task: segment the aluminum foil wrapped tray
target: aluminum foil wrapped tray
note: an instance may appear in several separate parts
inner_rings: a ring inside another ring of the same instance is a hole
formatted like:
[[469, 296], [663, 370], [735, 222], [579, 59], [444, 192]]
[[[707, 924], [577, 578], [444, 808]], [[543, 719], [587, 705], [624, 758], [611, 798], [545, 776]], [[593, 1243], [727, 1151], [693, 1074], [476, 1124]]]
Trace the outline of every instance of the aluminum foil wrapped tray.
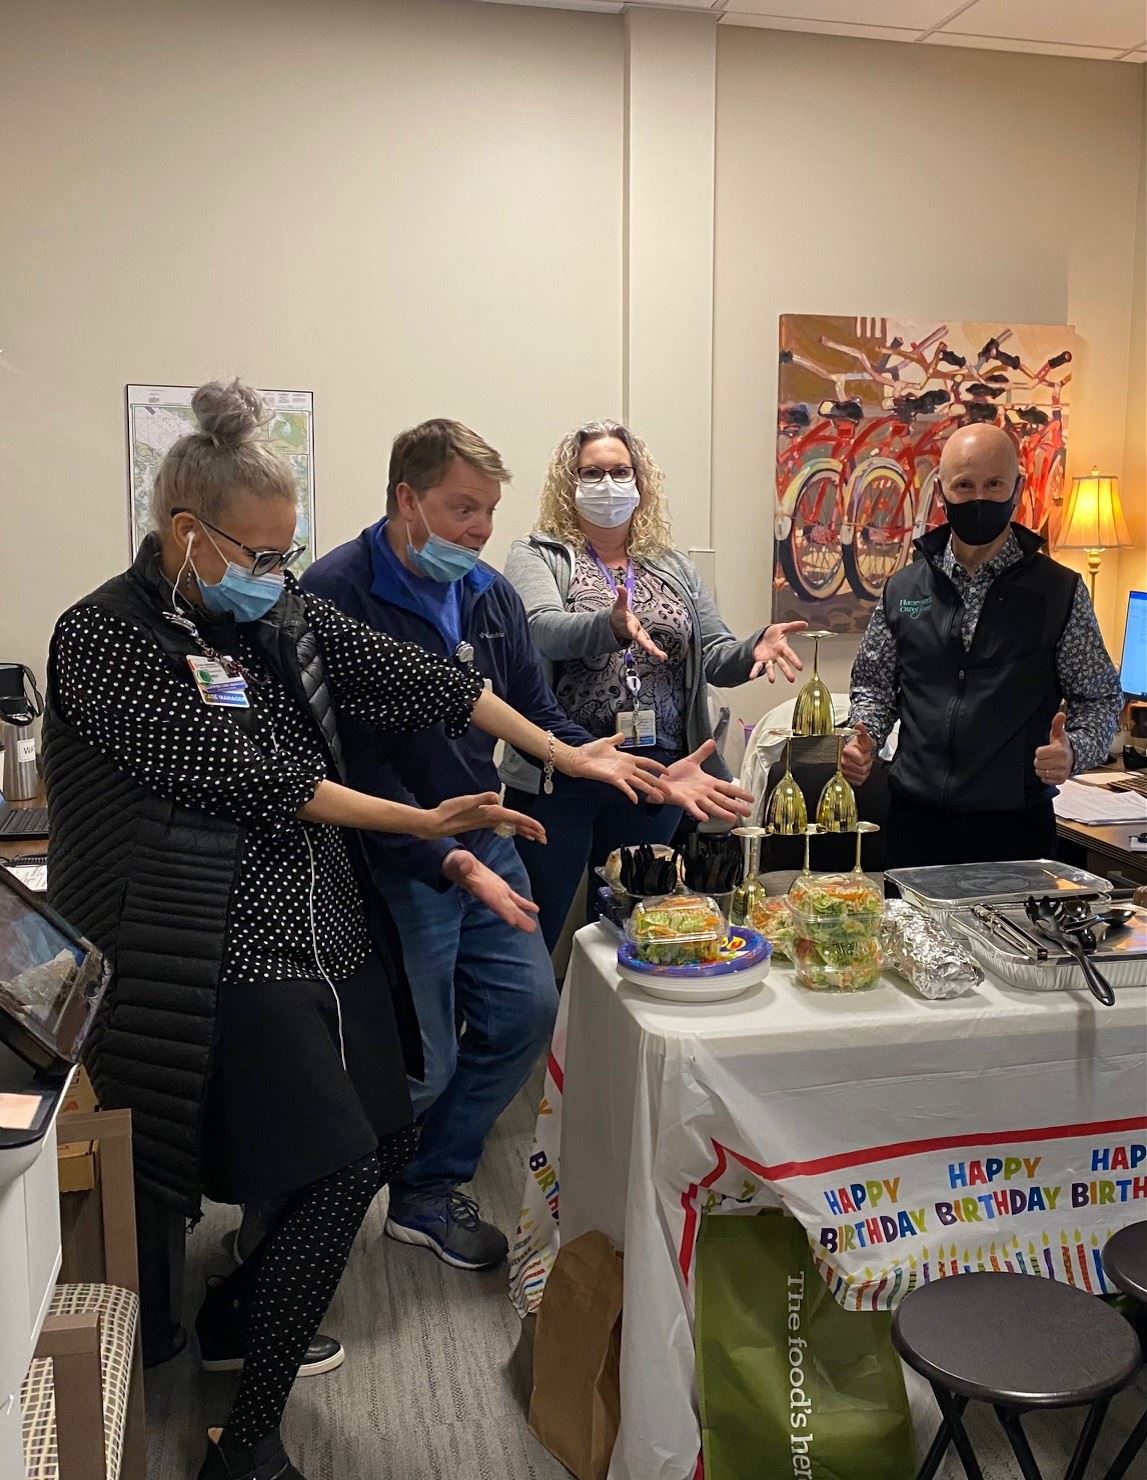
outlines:
[[923, 997], [931, 1001], [960, 996], [983, 981], [983, 973], [965, 947], [937, 921], [913, 905], [902, 899], [887, 902], [880, 932], [880, 943], [886, 965], [898, 973]]

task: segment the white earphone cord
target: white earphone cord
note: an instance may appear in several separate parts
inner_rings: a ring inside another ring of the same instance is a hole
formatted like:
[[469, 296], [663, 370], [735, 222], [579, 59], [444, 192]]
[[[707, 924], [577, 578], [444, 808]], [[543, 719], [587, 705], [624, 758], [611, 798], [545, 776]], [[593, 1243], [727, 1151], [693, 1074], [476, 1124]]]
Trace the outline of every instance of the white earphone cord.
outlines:
[[[307, 824], [302, 819], [298, 819], [306, 846], [309, 860], [308, 914], [312, 948], [316, 969], [330, 991], [336, 1008], [340, 1058], [345, 1071], [347, 1067], [341, 1003], [336, 987], [323, 966], [318, 944], [314, 908], [314, 898], [317, 881], [314, 854]], [[278, 755], [279, 745], [273, 723], [269, 723], [273, 753]]]

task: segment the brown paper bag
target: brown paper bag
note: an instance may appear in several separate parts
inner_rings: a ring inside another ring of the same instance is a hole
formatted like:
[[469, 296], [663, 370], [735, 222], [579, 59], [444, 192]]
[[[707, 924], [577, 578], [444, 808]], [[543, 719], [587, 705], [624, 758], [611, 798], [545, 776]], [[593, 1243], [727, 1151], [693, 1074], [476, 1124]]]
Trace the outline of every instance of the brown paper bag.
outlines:
[[619, 1376], [622, 1297], [622, 1256], [601, 1233], [594, 1230], [562, 1246], [547, 1281], [538, 1316], [533, 1363], [534, 1382], [528, 1426], [543, 1445], [580, 1480], [605, 1480], [619, 1425], [620, 1409]]

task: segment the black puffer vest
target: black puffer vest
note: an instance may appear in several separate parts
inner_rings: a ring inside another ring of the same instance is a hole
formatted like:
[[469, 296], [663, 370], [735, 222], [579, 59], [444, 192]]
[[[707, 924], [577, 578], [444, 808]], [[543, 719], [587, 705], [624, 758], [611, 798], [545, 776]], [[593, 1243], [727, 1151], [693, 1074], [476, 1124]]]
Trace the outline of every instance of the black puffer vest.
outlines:
[[1025, 528], [1012, 525], [1024, 557], [992, 581], [968, 651], [959, 635], [963, 605], [956, 587], [937, 565], [950, 536], [947, 525], [917, 540], [918, 559], [891, 577], [883, 593], [885, 615], [896, 644], [899, 673], [900, 740], [889, 774], [890, 790], [917, 804], [966, 812], [1017, 810], [1054, 794], [1034, 773], [1034, 751], [1048, 741], [1051, 723], [1062, 697], [1056, 667], [1056, 651], [1071, 611], [1078, 575], [1041, 553], [1042, 538]]
[[[155, 794], [120, 770], [71, 726], [57, 705], [55, 639], [49, 657], [43, 753], [50, 819], [49, 903], [100, 948], [112, 964], [113, 978], [84, 1056], [102, 1106], [133, 1111], [135, 1177], [142, 1188], [193, 1218], [199, 1211], [201, 1186], [201, 1118], [214, 1038], [215, 1004], [224, 957], [229, 910], [245, 828], [228, 820], [188, 809]], [[303, 598], [290, 585], [271, 614], [254, 629], [267, 664], [308, 709], [323, 740], [331, 778], [343, 779], [335, 713], [319, 643], [307, 623]], [[188, 674], [187, 655], [201, 650], [196, 638], [162, 616], [170, 606], [170, 590], [158, 572], [158, 542], [150, 536], [131, 568], [76, 604], [100, 606], [148, 635], [183, 678]], [[387, 970], [409, 1071], [422, 1073], [420, 1037], [394, 925], [370, 883], [357, 834], [350, 850], [373, 942]], [[212, 624], [208, 640], [226, 652], [226, 624]], [[228, 709], [227, 716], [246, 729], [254, 720], [250, 710]]]

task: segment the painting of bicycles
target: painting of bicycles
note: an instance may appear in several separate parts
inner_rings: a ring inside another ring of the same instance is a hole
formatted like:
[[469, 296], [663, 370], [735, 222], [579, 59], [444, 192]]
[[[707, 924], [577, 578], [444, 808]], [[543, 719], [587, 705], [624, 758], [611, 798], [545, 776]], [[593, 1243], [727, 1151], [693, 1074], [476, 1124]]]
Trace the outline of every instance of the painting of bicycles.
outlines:
[[1024, 485], [1015, 518], [1054, 541], [1063, 507], [1069, 398], [1074, 336], [1072, 327], [978, 322], [943, 323], [891, 318], [853, 318], [797, 314], [780, 316], [773, 619], [811, 618], [840, 632], [861, 631], [888, 578], [909, 560], [913, 539], [943, 522], [943, 505], [936, 486], [940, 452], [946, 437], [959, 425], [988, 421], [1003, 428], [1015, 442]]

